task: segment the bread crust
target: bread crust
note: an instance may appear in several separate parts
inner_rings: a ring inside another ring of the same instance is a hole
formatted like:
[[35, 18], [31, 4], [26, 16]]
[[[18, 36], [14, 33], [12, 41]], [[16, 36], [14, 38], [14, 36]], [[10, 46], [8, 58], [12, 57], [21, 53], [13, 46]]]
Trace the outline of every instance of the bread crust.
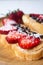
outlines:
[[26, 60], [37, 60], [43, 57], [43, 42], [41, 42], [41, 44], [31, 49], [23, 49], [18, 46], [18, 44], [13, 45], [12, 48], [14, 50], [15, 54], [19, 59]]
[[37, 22], [33, 19], [30, 17], [28, 16], [30, 15], [23, 15], [22, 19], [24, 24], [28, 27], [33, 31], [36, 31], [38, 33], [43, 34], [43, 24]]
[[5, 38], [6, 36], [7, 35], [0, 34], [0, 56], [2, 56], [2, 57], [12, 60], [10, 59], [14, 59], [15, 55], [15, 52], [14, 54], [12, 48], [11, 44], [8, 43]]

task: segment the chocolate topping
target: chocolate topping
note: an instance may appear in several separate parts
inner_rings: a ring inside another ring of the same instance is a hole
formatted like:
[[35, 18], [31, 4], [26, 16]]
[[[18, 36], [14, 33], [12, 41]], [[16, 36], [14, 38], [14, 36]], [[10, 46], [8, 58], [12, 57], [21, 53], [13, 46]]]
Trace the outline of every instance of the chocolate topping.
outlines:
[[35, 20], [37, 21], [35, 22], [43, 23], [43, 16], [42, 18], [43, 15], [33, 14], [28, 15]]
[[[11, 26], [15, 26], [16, 27], [18, 32], [23, 33], [30, 34], [28, 35], [32, 35], [36, 34], [34, 35], [38, 34], [34, 31], [32, 31], [27, 27], [23, 25], [19, 24], [15, 24]], [[40, 38], [43, 38], [43, 35], [39, 35]]]
[[43, 38], [43, 35], [40, 35], [41, 38]]

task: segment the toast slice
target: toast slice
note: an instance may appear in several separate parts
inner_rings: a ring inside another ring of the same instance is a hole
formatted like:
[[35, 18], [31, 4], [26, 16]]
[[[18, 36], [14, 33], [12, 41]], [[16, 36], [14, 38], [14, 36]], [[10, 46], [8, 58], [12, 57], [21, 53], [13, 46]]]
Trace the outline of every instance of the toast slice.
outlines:
[[31, 49], [23, 49], [19, 47], [18, 43], [16, 44], [10, 44], [6, 41], [5, 36], [6, 38], [6, 35], [0, 34], [0, 56], [1, 56], [8, 59], [14, 59], [15, 57], [20, 59], [17, 60], [23, 59], [21, 60], [35, 60], [39, 59], [43, 57], [43, 40], [41, 40], [41, 43], [37, 46]]
[[0, 33], [0, 56], [1, 56], [8, 59], [14, 59], [15, 57], [20, 59], [17, 60], [23, 59], [21, 60], [35, 60], [39, 59], [43, 57], [43, 39], [39, 45], [31, 49], [23, 49], [20, 47], [19, 47], [18, 43], [16, 44], [10, 44], [6, 41], [5, 37], [7, 36], [5, 35], [1, 35]]
[[30, 17], [28, 16], [30, 15], [23, 15], [22, 19], [24, 24], [28, 27], [33, 31], [36, 31], [38, 33], [43, 34], [43, 24], [36, 22], [36, 20], [35, 20]]
[[42, 40], [41, 44], [31, 49], [23, 49], [18, 46], [18, 44], [12, 45], [12, 48], [17, 58], [18, 56], [19, 59], [26, 60], [37, 60], [43, 57], [43, 42]]
[[41, 44], [36, 47], [35, 47], [32, 49], [28, 49], [28, 50], [20, 48], [18, 45], [18, 43], [16, 44], [8, 44], [8, 43], [5, 38], [6, 36], [7, 35], [0, 34], [0, 56], [5, 57], [3, 58], [14, 59], [15, 57], [15, 56], [19, 58], [19, 59], [26, 60], [35, 60], [39, 59], [43, 57], [43, 42], [42, 40]]
[[8, 59], [13, 59], [15, 57], [15, 53], [13, 53], [12, 47], [10, 43], [9, 45], [5, 38], [7, 36], [5, 35], [0, 34], [0, 56], [1, 56]]

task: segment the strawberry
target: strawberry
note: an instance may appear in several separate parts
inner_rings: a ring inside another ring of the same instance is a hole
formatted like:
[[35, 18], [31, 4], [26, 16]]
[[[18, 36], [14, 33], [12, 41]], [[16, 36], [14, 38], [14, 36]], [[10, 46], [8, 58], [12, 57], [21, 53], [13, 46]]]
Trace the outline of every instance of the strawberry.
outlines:
[[37, 19], [38, 16], [39, 18], [40, 14], [36, 14], [32, 13], [34, 14], [30, 14], [30, 17], [34, 18], [32, 19]]
[[18, 10], [17, 13], [18, 19], [18, 23], [23, 23], [22, 18], [22, 16], [25, 14], [20, 10]]
[[41, 15], [37, 18], [42, 19], [43, 19], [43, 15]]
[[8, 18], [3, 18], [2, 20], [2, 24], [5, 25], [9, 24], [8, 25], [16, 24], [16, 22]]
[[43, 14], [41, 14], [37, 19], [37, 20], [39, 23], [43, 23]]
[[25, 37], [26, 35], [27, 34], [22, 34], [16, 31], [10, 31], [6, 37], [7, 42], [12, 43], [18, 43], [18, 42], [21, 37]]
[[40, 14], [36, 14], [32, 13], [34, 14], [30, 14], [30, 16], [36, 16], [36, 17], [40, 16]]
[[9, 25], [5, 25], [5, 26], [0, 27], [0, 34], [8, 34], [9, 31], [12, 31], [17, 29], [13, 26]]
[[21, 38], [20, 37], [18, 45], [22, 48], [24, 49], [28, 49], [32, 48], [36, 46], [40, 43], [40, 39], [38, 38], [33, 37], [29, 36], [31, 37], [26, 36]]
[[11, 12], [8, 17], [9, 18], [16, 21], [17, 16], [16, 12]]
[[13, 20], [17, 22], [18, 23], [24, 23], [22, 21], [22, 17], [24, 13], [20, 10], [19, 10], [15, 12], [11, 12], [8, 16], [8, 18]]
[[17, 14], [20, 19], [22, 17], [24, 13], [20, 10], [19, 11], [18, 9]]
[[12, 31], [11, 33], [10, 31], [6, 38], [6, 40], [10, 43], [17, 43], [20, 37], [20, 34], [16, 31]]

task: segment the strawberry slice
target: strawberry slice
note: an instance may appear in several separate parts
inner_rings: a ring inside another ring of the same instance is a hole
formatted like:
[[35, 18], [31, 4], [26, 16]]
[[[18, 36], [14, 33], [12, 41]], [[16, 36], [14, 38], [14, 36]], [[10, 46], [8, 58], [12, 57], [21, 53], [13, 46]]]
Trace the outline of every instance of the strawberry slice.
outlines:
[[20, 36], [19, 32], [15, 31], [10, 32], [12, 31], [10, 31], [8, 35], [6, 36], [6, 40], [10, 43], [17, 43], [20, 38]]
[[39, 18], [40, 14], [36, 14], [32, 13], [34, 14], [30, 14], [30, 17], [34, 18], [32, 19], [37, 19], [38, 16]]
[[16, 22], [8, 18], [3, 18], [2, 20], [2, 24], [5, 25], [9, 25], [16, 24]]
[[8, 35], [6, 37], [7, 42], [12, 43], [10, 44], [14, 43], [18, 43], [18, 40], [22, 37], [26, 36], [26, 34], [22, 34], [16, 31], [10, 31]]
[[32, 17], [33, 15], [33, 17], [36, 16], [37, 17], [41, 15], [39, 14], [33, 14], [35, 13], [29, 15]]
[[37, 18], [42, 19], [43, 19], [43, 15], [41, 15]]
[[21, 38], [20, 37], [18, 45], [22, 48], [24, 49], [28, 49], [32, 48], [36, 46], [40, 43], [40, 39], [38, 38], [36, 38], [32, 36], [28, 37], [29, 36], [26, 36]]
[[25, 14], [20, 10], [15, 11], [11, 12], [8, 16], [8, 18], [13, 20], [20, 24], [22, 24], [23, 23], [22, 18], [22, 16]]
[[16, 27], [10, 25], [7, 25], [0, 27], [0, 34], [8, 34], [9, 31], [17, 30]]
[[41, 15], [37, 18], [37, 20], [39, 23], [43, 23], [43, 14], [39, 14]]
[[17, 12], [18, 17], [20, 18], [24, 15], [23, 11], [22, 11], [18, 9]]

